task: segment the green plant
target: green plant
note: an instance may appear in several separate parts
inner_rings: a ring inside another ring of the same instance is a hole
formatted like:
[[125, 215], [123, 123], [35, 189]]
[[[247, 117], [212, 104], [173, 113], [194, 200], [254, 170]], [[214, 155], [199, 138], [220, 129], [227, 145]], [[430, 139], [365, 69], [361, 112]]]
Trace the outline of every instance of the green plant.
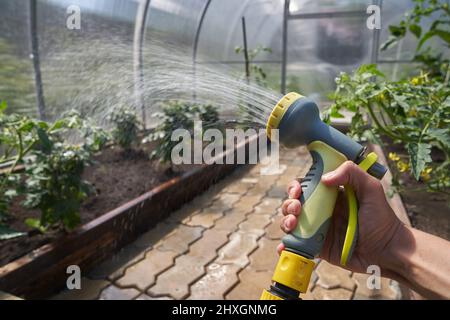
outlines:
[[[28, 220], [27, 224], [43, 231], [54, 223], [61, 222], [69, 229], [73, 228], [79, 221], [79, 209], [81, 201], [87, 196], [89, 189], [88, 183], [81, 180], [81, 175], [85, 166], [89, 164], [91, 156], [104, 145], [108, 137], [104, 131], [97, 127], [74, 111], [68, 113], [61, 118], [51, 123], [16, 114], [5, 114], [6, 103], [2, 103], [0, 110], [0, 144], [4, 152], [0, 163], [11, 163], [10, 168], [1, 177], [0, 194], [1, 214], [5, 217], [8, 213], [8, 205], [12, 199], [19, 195], [25, 196], [24, 206], [41, 210], [41, 220]], [[26, 166], [24, 171], [15, 171], [19, 164]]]
[[250, 50], [246, 53], [244, 48], [239, 46], [235, 47], [235, 54], [243, 54], [245, 60], [246, 66], [246, 70], [245, 75], [248, 80], [253, 80], [259, 85], [265, 87], [267, 86], [266, 80], [267, 76], [264, 70], [260, 65], [253, 63], [253, 62], [260, 54], [265, 52], [272, 53], [272, 49], [261, 45], [259, 45], [255, 48]]
[[187, 103], [171, 102], [162, 108], [162, 112], [156, 113], [152, 116], [160, 118], [160, 123], [150, 135], [144, 139], [144, 142], [149, 141], [153, 141], [157, 142], [157, 146], [153, 151], [151, 155], [152, 159], [158, 158], [162, 162], [170, 162], [172, 150], [180, 141], [172, 141], [171, 137], [173, 132], [178, 129], [184, 129], [189, 131], [191, 137], [193, 136], [194, 126], [194, 121], [198, 120], [202, 121], [202, 127], [207, 129], [208, 128], [215, 127], [221, 129], [217, 108], [211, 105], [196, 105]]
[[[413, 34], [417, 39], [417, 46], [414, 61], [421, 63], [426, 68], [425, 72], [432, 77], [438, 77], [443, 81], [448, 82], [450, 72], [449, 59], [444, 57], [443, 53], [424, 46], [433, 38], [438, 38], [450, 49], [450, 33], [449, 29], [450, 23], [450, 10], [448, 1], [436, 0], [412, 0], [415, 4], [414, 8], [405, 15], [398, 25], [393, 25], [389, 26], [390, 36], [388, 40], [381, 46], [381, 50], [385, 50], [395, 45], [409, 33]], [[423, 20], [427, 19], [434, 18], [430, 26], [424, 29]]]
[[[427, 184], [428, 188], [433, 191], [448, 191], [450, 183], [450, 92], [448, 84], [422, 74], [416, 77], [400, 81], [388, 81], [375, 65], [362, 65], [354, 74], [341, 73], [336, 80], [337, 88], [333, 96], [335, 102], [329, 110], [326, 119], [333, 117], [343, 117], [340, 110], [347, 110], [353, 113], [351, 125], [351, 133], [359, 137], [365, 137], [379, 142], [380, 136], [386, 136], [392, 139], [394, 143], [402, 144], [408, 153], [409, 158], [405, 166], [401, 165], [403, 171], [410, 169], [413, 176]], [[434, 147], [444, 154], [445, 160], [441, 163], [433, 162], [430, 150]], [[368, 122], [366, 115], [372, 122], [372, 126], [368, 129]]]
[[130, 149], [133, 143], [136, 143], [138, 140], [139, 122], [137, 118], [136, 114], [131, 108], [125, 107], [121, 107], [114, 110], [110, 116], [110, 119], [114, 126], [112, 134], [114, 141], [124, 149]]

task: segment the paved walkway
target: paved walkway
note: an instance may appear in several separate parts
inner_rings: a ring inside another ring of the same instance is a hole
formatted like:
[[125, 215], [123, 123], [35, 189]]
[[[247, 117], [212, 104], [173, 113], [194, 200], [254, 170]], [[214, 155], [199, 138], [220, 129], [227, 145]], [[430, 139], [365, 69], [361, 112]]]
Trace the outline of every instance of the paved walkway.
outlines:
[[[259, 164], [250, 169], [240, 169], [177, 211], [105, 262], [83, 278], [81, 290], [64, 291], [53, 298], [59, 299], [258, 299], [263, 288], [268, 287], [278, 257], [275, 250], [283, 234], [279, 228], [280, 210], [287, 183], [294, 178], [303, 176], [310, 165], [310, 159], [305, 150], [301, 149], [281, 152], [282, 174], [274, 176], [261, 176]], [[367, 275], [355, 274], [331, 265], [324, 261], [320, 261], [313, 275], [309, 290], [303, 299], [400, 299], [401, 294], [396, 282], [383, 278], [380, 290], [369, 290], [366, 285]]]

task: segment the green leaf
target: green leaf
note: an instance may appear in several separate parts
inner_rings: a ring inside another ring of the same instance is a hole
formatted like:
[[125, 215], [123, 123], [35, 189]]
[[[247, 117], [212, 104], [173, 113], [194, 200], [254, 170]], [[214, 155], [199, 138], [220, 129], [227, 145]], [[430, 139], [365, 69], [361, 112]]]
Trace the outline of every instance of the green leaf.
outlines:
[[3, 225], [0, 225], [0, 240], [5, 240], [20, 237], [25, 235], [27, 234], [23, 232], [19, 232], [8, 227]]
[[7, 102], [3, 100], [2, 102], [1, 100], [0, 107], [0, 112], [2, 112], [6, 110], [7, 106]]
[[420, 38], [422, 30], [422, 29], [419, 25], [415, 24], [413, 24], [409, 26], [409, 30], [417, 37], [415, 38]]
[[32, 218], [28, 218], [25, 220], [25, 224], [31, 228], [36, 229], [44, 233], [47, 229], [46, 227], [41, 225], [41, 223], [39, 219]]
[[427, 134], [429, 136], [439, 141], [445, 145], [448, 149], [450, 146], [450, 137], [449, 130], [447, 129], [428, 129]]
[[390, 33], [394, 36], [397, 37], [403, 37], [406, 33], [406, 28], [404, 26], [400, 26], [390, 25], [389, 28]]
[[39, 139], [42, 145], [43, 152], [47, 154], [49, 154], [51, 151], [53, 145], [48, 136], [46, 131], [41, 128], [38, 128], [37, 131]]
[[425, 167], [428, 162], [429, 164], [432, 160], [430, 155], [431, 151], [431, 145], [424, 143], [410, 143], [407, 145], [407, 149], [410, 156], [411, 165], [411, 169], [416, 179], [419, 180], [421, 173]]
[[344, 115], [340, 113], [337, 107], [336, 106], [332, 106], [330, 110], [330, 117], [333, 118], [344, 118]]
[[435, 34], [448, 44], [450, 44], [450, 32], [444, 30], [438, 29], [436, 31], [435, 29]]

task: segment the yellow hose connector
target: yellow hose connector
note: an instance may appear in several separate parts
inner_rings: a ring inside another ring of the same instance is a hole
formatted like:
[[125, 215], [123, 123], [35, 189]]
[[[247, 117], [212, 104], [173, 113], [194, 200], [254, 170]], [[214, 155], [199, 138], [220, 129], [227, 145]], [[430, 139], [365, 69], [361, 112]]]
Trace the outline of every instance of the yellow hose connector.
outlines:
[[279, 283], [303, 293], [307, 291], [310, 280], [311, 275], [313, 271], [315, 264], [313, 260], [309, 259], [297, 254], [284, 250], [283, 250], [281, 254], [278, 262], [273, 276], [272, 281]]

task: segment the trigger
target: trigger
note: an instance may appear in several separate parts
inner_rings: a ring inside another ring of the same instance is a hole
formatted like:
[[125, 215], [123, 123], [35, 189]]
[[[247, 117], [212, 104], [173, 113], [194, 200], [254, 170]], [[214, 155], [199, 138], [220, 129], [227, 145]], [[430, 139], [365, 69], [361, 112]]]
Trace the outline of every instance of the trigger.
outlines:
[[[348, 224], [341, 256], [341, 265], [345, 267], [347, 263], [351, 258], [352, 254], [357, 242], [358, 234], [358, 206], [356, 197], [353, 189], [349, 186], [345, 186], [345, 192], [347, 200], [349, 210], [348, 219]], [[373, 152], [367, 155], [367, 157], [358, 165], [366, 172], [377, 160], [377, 155]]]

